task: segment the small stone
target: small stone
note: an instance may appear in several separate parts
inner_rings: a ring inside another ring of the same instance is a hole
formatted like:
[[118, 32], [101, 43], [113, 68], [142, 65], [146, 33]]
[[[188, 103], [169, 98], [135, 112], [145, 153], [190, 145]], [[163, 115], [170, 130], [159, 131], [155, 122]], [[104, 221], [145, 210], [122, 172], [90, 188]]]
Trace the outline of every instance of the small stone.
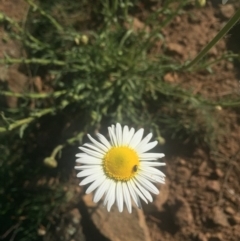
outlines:
[[163, 78], [165, 82], [173, 83], [176, 82], [177, 78], [177, 75], [174, 73], [169, 73], [165, 74], [165, 76]]
[[179, 164], [183, 166], [187, 165], [186, 164], [186, 161], [184, 159], [180, 158], [178, 161], [178, 165]]
[[176, 178], [181, 182], [185, 182], [189, 180], [191, 176], [191, 171], [187, 168], [183, 166], [180, 166], [177, 170]]
[[232, 217], [234, 221], [236, 224], [240, 224], [240, 215], [235, 215]]
[[220, 183], [217, 181], [213, 180], [209, 180], [208, 182], [207, 180], [207, 186], [206, 184], [207, 190], [213, 191], [218, 193], [221, 189]]
[[128, 29], [132, 28], [134, 32], [136, 32], [144, 30], [148, 33], [149, 31], [150, 33], [150, 27], [146, 25], [137, 18], [132, 18], [132, 20], [131, 18], [132, 22], [127, 22], [124, 24], [127, 29]]
[[70, 213], [72, 217], [72, 222], [75, 224], [79, 224], [81, 220], [81, 215], [78, 209], [76, 208], [73, 209], [73, 211], [72, 209]]
[[232, 4], [228, 4], [226, 5], [221, 5], [220, 9], [221, 13], [223, 16], [224, 17], [228, 19], [232, 17], [234, 15], [235, 11], [235, 9], [233, 5]]
[[200, 241], [207, 241], [207, 237], [202, 233], [199, 233], [197, 236], [197, 240]]
[[177, 54], [181, 56], [183, 56], [184, 51], [183, 46], [177, 43], [169, 43], [167, 48], [169, 52], [174, 53], [172, 54]]
[[194, 223], [194, 219], [193, 218], [191, 209], [188, 202], [183, 198], [182, 197], [178, 197], [176, 201], [176, 206], [179, 208], [176, 211], [175, 216], [175, 220], [177, 225], [183, 228], [183, 227], [190, 226]]
[[209, 50], [208, 54], [212, 56], [217, 56], [218, 55], [218, 51], [216, 47], [215, 46], [213, 47]]
[[221, 169], [217, 168], [215, 171], [216, 175], [220, 178], [224, 176], [224, 174]]
[[233, 208], [229, 206], [227, 207], [226, 207], [224, 211], [228, 214], [231, 215], [233, 215], [235, 212]]
[[218, 233], [213, 235], [207, 240], [210, 241], [223, 241], [223, 238], [221, 233]]
[[44, 227], [40, 227], [37, 231], [38, 235], [41, 236], [45, 236], [46, 235], [46, 231]]
[[228, 227], [229, 225], [228, 220], [227, 222], [227, 218], [226, 216], [223, 212], [219, 207], [214, 207], [213, 210], [212, 216], [212, 220], [216, 225], [224, 227]]

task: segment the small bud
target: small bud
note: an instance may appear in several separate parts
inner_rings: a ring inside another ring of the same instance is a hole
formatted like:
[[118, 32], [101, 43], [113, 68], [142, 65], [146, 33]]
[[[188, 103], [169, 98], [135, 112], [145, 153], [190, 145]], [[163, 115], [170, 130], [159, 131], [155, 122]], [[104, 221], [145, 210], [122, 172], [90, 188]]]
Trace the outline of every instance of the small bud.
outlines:
[[219, 105], [215, 106], [215, 109], [219, 111], [223, 110], [221, 109], [223, 108]]
[[206, 4], [206, 0], [197, 0], [197, 5], [201, 7], [204, 7]]
[[84, 34], [81, 38], [81, 42], [84, 44], [88, 44], [89, 40], [89, 38], [85, 35]]
[[164, 145], [166, 141], [165, 140], [163, 137], [159, 136], [157, 139], [157, 141], [158, 141], [160, 145]]
[[44, 165], [51, 168], [56, 168], [58, 164], [54, 157], [48, 157], [44, 159]]
[[77, 36], [74, 40], [77, 45], [79, 45], [80, 42], [78, 37]]

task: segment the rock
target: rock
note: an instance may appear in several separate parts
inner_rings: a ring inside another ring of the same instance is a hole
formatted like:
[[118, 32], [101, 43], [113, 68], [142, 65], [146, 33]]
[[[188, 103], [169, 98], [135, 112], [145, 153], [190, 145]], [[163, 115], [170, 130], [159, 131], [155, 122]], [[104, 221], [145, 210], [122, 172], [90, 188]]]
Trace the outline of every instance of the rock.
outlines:
[[[119, 212], [115, 203], [109, 213], [106, 208], [100, 203], [94, 207], [89, 201], [85, 202], [86, 198], [83, 198], [86, 205], [91, 219], [94, 224], [101, 234], [110, 240], [119, 241], [127, 241], [131, 240], [138, 241], [151, 241], [149, 232], [146, 224], [144, 215], [142, 210], [140, 210], [134, 207], [130, 215], [125, 207], [123, 211], [124, 212], [120, 213]], [[87, 196], [93, 196], [91, 195], [84, 195]], [[91, 198], [87, 198], [88, 200]]]
[[218, 55], [218, 51], [216, 47], [217, 46], [215, 46], [211, 48], [208, 53], [210, 56], [214, 56], [214, 57]]
[[215, 171], [215, 174], [220, 178], [224, 176], [224, 174], [221, 169], [217, 168]]
[[173, 83], [176, 82], [177, 78], [177, 74], [175, 73], [168, 73], [166, 74], [165, 74], [163, 78], [165, 82]]
[[147, 26], [137, 18], [133, 17], [132, 20], [132, 22], [127, 22], [124, 24], [127, 29], [128, 29], [132, 28], [134, 32], [136, 32], [144, 30], [148, 33], [150, 32], [150, 28], [151, 27]]
[[167, 47], [167, 49], [170, 53], [175, 54], [179, 54], [177, 55], [183, 56], [184, 54], [184, 48], [181, 44], [175, 43], [169, 43]]
[[228, 4], [226, 5], [221, 5], [220, 9], [222, 16], [226, 18], [227, 19], [231, 18], [234, 14], [235, 12], [234, 6], [232, 4]]
[[42, 226], [38, 228], [37, 232], [39, 236], [45, 236], [46, 235], [46, 231], [45, 227]]
[[185, 160], [181, 158], [179, 158], [177, 163], [180, 165], [185, 166], [187, 164], [186, 160]]
[[175, 221], [177, 225], [183, 228], [187, 226], [192, 226], [194, 222], [191, 209], [188, 202], [183, 198], [182, 197], [178, 197], [176, 201], [176, 208], [175, 217]]
[[207, 186], [206, 184], [207, 190], [213, 191], [217, 193], [221, 190], [221, 187], [219, 182], [214, 180], [211, 180], [207, 181]]
[[197, 238], [198, 241], [207, 241], [207, 237], [202, 233], [198, 233]]
[[240, 215], [236, 214], [238, 215], [234, 215], [232, 218], [234, 222], [234, 223], [239, 224], [240, 224]]
[[176, 179], [177, 177], [178, 181], [183, 182], [185, 182], [189, 180], [191, 176], [191, 171], [186, 167], [180, 166], [182, 167], [177, 168]]
[[229, 225], [228, 220], [227, 222], [227, 218], [223, 212], [219, 207], [214, 207], [213, 209], [212, 216], [211, 218], [214, 223], [219, 226], [226, 227], [230, 226]]
[[213, 235], [207, 240], [210, 241], [223, 241], [223, 238], [221, 233], [218, 233]]
[[231, 215], [233, 215], [235, 212], [233, 208], [229, 206], [227, 207], [226, 207], [224, 211], [228, 214]]

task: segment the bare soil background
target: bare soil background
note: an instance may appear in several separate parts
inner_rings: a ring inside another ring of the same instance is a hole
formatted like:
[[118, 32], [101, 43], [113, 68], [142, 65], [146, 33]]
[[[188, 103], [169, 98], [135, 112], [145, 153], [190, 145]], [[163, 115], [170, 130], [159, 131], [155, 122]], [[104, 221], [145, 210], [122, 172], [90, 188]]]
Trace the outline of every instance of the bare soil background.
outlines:
[[[125, 211], [120, 215], [115, 207], [109, 214], [101, 203], [97, 205], [92, 203], [91, 195], [84, 195], [84, 189], [79, 187], [75, 177], [76, 173], [72, 170], [65, 188], [69, 195], [68, 202], [61, 207], [59, 212], [48, 218], [56, 227], [49, 230], [43, 225], [36, 231], [41, 239], [45, 241], [58, 240], [81, 241], [85, 240], [90, 241], [175, 241], [240, 241], [240, 112], [239, 108], [232, 110], [218, 106], [215, 112], [226, 131], [217, 138], [217, 146], [210, 148], [198, 146], [192, 143], [183, 143], [179, 141], [173, 141], [166, 137], [166, 144], [161, 148], [166, 154], [165, 160], [167, 164], [165, 172], [167, 177], [166, 184], [159, 186], [161, 193], [155, 197], [152, 204], [144, 205], [142, 210], [134, 209], [131, 215]], [[190, 7], [185, 13], [178, 16], [164, 29], [164, 36], [166, 40], [167, 46], [157, 45], [154, 51], [159, 51], [160, 55], [164, 48], [179, 61], [184, 61], [190, 57], [192, 58], [211, 40], [224, 24], [234, 13], [236, 9], [231, 3], [223, 6], [209, 2], [205, 8]], [[163, 80], [190, 89], [195, 93], [200, 93], [207, 97], [215, 99], [230, 95], [240, 96], [239, 76], [240, 72], [240, 62], [233, 63], [228, 61], [222, 61], [212, 67], [212, 73], [205, 71], [178, 74], [174, 73], [167, 74]], [[227, 49], [240, 52], [239, 37], [240, 28], [238, 24], [225, 39], [220, 41], [208, 54], [209, 58], [213, 60]], [[12, 91], [21, 92], [30, 80], [18, 70], [19, 66], [14, 65], [5, 74], [1, 73], [1, 79]], [[0, 10], [8, 15], [22, 21], [26, 14], [27, 8], [25, 2], [18, 0], [6, 1], [0, 0]], [[0, 57], [5, 52], [15, 57], [24, 55], [19, 44], [12, 42], [5, 43], [0, 44]], [[46, 180], [40, 179], [36, 185], [40, 186], [46, 182], [51, 185], [58, 181], [56, 177]], [[17, 100], [13, 98], [5, 100], [9, 106], [15, 106]], [[137, 23], [141, 22], [141, 15], [136, 17]], [[2, 27], [0, 33], [1, 37], [5, 34]], [[8, 240], [8, 237], [2, 236], [2, 240]], [[69, 154], [72, 150], [65, 150]], [[144, 17], [144, 5], [142, 15]]]

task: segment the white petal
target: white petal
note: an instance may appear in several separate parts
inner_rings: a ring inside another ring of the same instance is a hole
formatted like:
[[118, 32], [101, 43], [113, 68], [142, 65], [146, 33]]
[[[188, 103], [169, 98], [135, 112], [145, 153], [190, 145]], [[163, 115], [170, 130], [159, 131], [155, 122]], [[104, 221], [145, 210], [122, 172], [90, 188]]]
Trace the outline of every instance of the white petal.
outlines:
[[128, 134], [126, 141], [126, 145], [129, 145], [130, 141], [131, 141], [134, 134], [135, 133], [135, 129], [133, 128], [131, 128]]
[[155, 142], [151, 142], [142, 147], [140, 151], [138, 152], [141, 154], [150, 150], [154, 148], [158, 143], [157, 141], [153, 141]]
[[165, 166], [166, 164], [167, 163], [159, 162], [152, 162], [142, 161], [140, 162], [141, 166], [145, 166], [143, 167], [147, 166], [145, 167], [158, 166]]
[[154, 194], [157, 194], [155, 195], [159, 194], [159, 190], [149, 181], [145, 178], [139, 175], [138, 174], [135, 178], [137, 179], [139, 183], [141, 183], [142, 186]]
[[135, 148], [141, 141], [144, 131], [144, 129], [142, 128], [138, 130], [134, 135], [129, 144], [130, 147]]
[[123, 130], [122, 145], [127, 145], [128, 143], [127, 142], [129, 133], [129, 129], [128, 126], [124, 126]]
[[130, 214], [132, 211], [132, 205], [130, 196], [129, 192], [128, 187], [126, 184], [126, 183], [123, 182], [122, 184], [123, 194], [124, 200], [126, 205], [129, 212]]
[[149, 142], [152, 137], [152, 133], [149, 133], [135, 148], [136, 151], [139, 152], [140, 152], [141, 149]]
[[98, 133], [97, 132], [97, 136], [100, 141], [109, 149], [111, 148], [111, 146], [109, 142], [102, 134]]
[[134, 180], [134, 182], [139, 189], [147, 199], [151, 202], [153, 201], [151, 194], [150, 195], [149, 191], [147, 191], [136, 179], [132, 179]]
[[97, 141], [93, 138], [92, 139], [91, 135], [87, 134], [89, 135], [87, 135], [89, 139], [90, 139], [93, 144], [94, 144], [99, 148], [105, 152], [109, 151], [108, 150], [108, 148], [104, 145], [101, 143]]
[[145, 197], [138, 188], [135, 184], [135, 182], [131, 180], [129, 181], [135, 192], [140, 198], [148, 204], [148, 202], [146, 198]]
[[114, 126], [112, 127], [108, 127], [109, 135], [111, 142], [112, 146], [118, 146], [115, 134], [115, 130]]
[[99, 166], [97, 167], [85, 170], [82, 171], [77, 174], [77, 176], [78, 178], [88, 176], [100, 171], [101, 169], [101, 167]]
[[75, 166], [74, 168], [77, 170], [89, 169], [98, 167], [101, 165], [82, 165], [80, 166]]
[[117, 182], [116, 189], [116, 200], [119, 212], [122, 212], [123, 210], [123, 195], [122, 184], [119, 180], [119, 182]]
[[103, 176], [105, 175], [101, 172], [98, 173], [96, 173], [87, 177], [81, 181], [79, 185], [85, 185], [94, 181]]
[[97, 203], [102, 197], [108, 188], [109, 187], [109, 183], [106, 178], [105, 176], [105, 180], [101, 184], [97, 190], [94, 196], [93, 201], [93, 202]]
[[140, 159], [143, 160], [148, 160], [153, 159], [153, 160], [164, 157], [165, 155], [162, 153], [143, 153], [139, 155]]
[[104, 155], [98, 152], [90, 150], [84, 147], [80, 147], [81, 150], [86, 153], [92, 156], [102, 159]]
[[109, 195], [107, 207], [107, 209], [109, 212], [111, 208], [115, 201], [116, 184], [114, 181], [113, 181], [112, 182], [109, 189]]
[[141, 167], [140, 165], [140, 170], [144, 171], [142, 172], [147, 172], [152, 174], [165, 177], [165, 174], [159, 170], [153, 167]]
[[142, 208], [142, 206], [140, 200], [133, 187], [132, 186], [131, 182], [129, 181], [128, 180], [127, 184], [129, 191], [132, 197], [132, 198], [137, 206], [138, 208]]
[[99, 166], [102, 162], [102, 160], [100, 159], [89, 156], [88, 157], [80, 158], [76, 159], [77, 164], [78, 163], [85, 164], [91, 164], [89, 165], [94, 164], [99, 164]]
[[106, 177], [104, 176], [102, 176], [100, 177], [91, 184], [87, 189], [85, 193], [88, 194], [95, 190], [96, 188], [100, 186]]
[[107, 204], [110, 194], [112, 182], [114, 182], [110, 179], [106, 179], [106, 180], [109, 184], [108, 183], [109, 187], [107, 191], [106, 192], [106, 193], [103, 204], [104, 204], [104, 206]]
[[122, 128], [120, 124], [118, 123], [117, 122], [116, 129], [116, 134], [117, 142], [119, 146], [122, 146]]
[[[89, 155], [85, 153], [78, 153], [74, 156], [79, 157], [89, 157]], [[80, 146], [79, 149], [81, 148]]]
[[139, 175], [142, 176], [147, 179], [151, 182], [163, 183], [164, 185], [165, 181], [165, 178], [161, 176], [159, 176], [145, 172], [141, 172], [141, 174], [139, 171]]
[[97, 147], [91, 144], [87, 143], [86, 142], [83, 146], [87, 147], [98, 152], [99, 153], [103, 154], [104, 156], [105, 152], [104, 151]]

